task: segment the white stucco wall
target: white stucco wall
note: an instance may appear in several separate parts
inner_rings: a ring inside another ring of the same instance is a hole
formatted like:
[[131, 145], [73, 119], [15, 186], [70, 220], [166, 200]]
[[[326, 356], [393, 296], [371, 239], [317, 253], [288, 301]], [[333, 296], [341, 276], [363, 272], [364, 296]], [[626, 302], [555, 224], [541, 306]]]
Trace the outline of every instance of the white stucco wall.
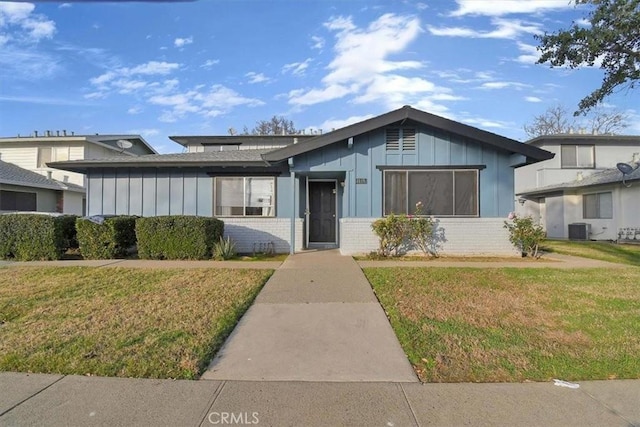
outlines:
[[63, 191], [63, 213], [67, 214], [71, 214], [75, 215], [82, 216], [83, 212], [83, 198], [85, 197], [84, 193], [81, 193], [69, 191]]
[[[505, 219], [497, 218], [440, 218], [439, 227], [443, 228], [445, 240], [439, 252], [443, 256], [449, 255], [470, 256], [476, 255], [481, 256], [519, 256], [520, 252], [509, 242], [508, 232], [504, 227]], [[378, 249], [378, 239], [371, 229], [371, 224], [378, 218], [341, 218], [340, 223], [340, 250], [342, 254], [365, 254]]]

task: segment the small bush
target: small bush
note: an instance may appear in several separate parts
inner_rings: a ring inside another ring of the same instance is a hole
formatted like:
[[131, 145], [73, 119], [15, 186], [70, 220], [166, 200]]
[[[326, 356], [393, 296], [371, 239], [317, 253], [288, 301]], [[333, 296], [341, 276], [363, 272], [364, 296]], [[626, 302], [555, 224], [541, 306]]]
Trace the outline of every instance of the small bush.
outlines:
[[76, 222], [77, 238], [82, 256], [86, 259], [109, 259], [126, 256], [128, 249], [136, 244], [135, 226], [137, 217], [133, 216], [117, 216], [115, 217], [105, 218], [101, 224], [97, 223], [85, 218], [78, 218]]
[[399, 249], [401, 246], [409, 236], [409, 218], [405, 215], [397, 215], [391, 214], [384, 218], [377, 220], [371, 224], [374, 232], [379, 238], [379, 250], [380, 255], [386, 257], [392, 255], [399, 255]]
[[136, 231], [139, 257], [146, 259], [211, 259], [214, 243], [222, 239], [224, 223], [213, 217], [179, 216], [165, 216], [138, 218], [136, 225]]
[[539, 249], [540, 244], [545, 237], [545, 232], [542, 226], [535, 224], [533, 218], [529, 217], [518, 217], [515, 213], [511, 213], [509, 216], [510, 221], [505, 221], [504, 228], [507, 228], [510, 234], [509, 241], [520, 250], [524, 256], [528, 255], [536, 258], [540, 258]]
[[66, 215], [58, 217], [61, 222], [64, 245], [65, 249], [75, 249], [79, 248], [79, 244], [77, 239], [77, 235], [76, 222], [78, 217], [74, 215]]
[[237, 255], [235, 248], [235, 243], [228, 237], [225, 239], [221, 237], [219, 241], [214, 244], [213, 251], [213, 255], [214, 259], [219, 260], [227, 260], [232, 258]]
[[69, 224], [74, 217], [62, 216], [54, 217], [46, 215], [32, 214], [9, 214], [0, 216], [0, 258], [7, 259], [11, 258], [21, 261], [46, 260], [55, 260], [60, 258], [69, 246], [73, 233], [70, 229]]

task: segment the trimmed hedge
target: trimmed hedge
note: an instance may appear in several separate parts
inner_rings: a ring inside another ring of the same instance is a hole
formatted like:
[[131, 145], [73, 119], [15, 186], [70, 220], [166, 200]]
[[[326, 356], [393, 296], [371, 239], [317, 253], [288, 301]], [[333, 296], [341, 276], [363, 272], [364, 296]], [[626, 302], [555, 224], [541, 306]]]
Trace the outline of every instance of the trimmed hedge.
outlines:
[[136, 244], [135, 226], [137, 217], [133, 216], [116, 216], [105, 218], [102, 224], [96, 223], [85, 218], [78, 218], [76, 222], [77, 238], [79, 244], [80, 252], [84, 259], [109, 259], [126, 256], [128, 249]]
[[174, 216], [164, 216], [139, 218], [136, 223], [136, 231], [139, 257], [145, 259], [207, 259], [212, 257], [212, 249], [214, 245], [223, 236], [224, 223], [218, 219], [209, 217], [185, 216], [178, 215]]
[[59, 260], [73, 242], [74, 227], [70, 226], [75, 220], [75, 216], [53, 216], [34, 214], [9, 214], [0, 216], [0, 258], [5, 259], [12, 258], [19, 261], [48, 260]]

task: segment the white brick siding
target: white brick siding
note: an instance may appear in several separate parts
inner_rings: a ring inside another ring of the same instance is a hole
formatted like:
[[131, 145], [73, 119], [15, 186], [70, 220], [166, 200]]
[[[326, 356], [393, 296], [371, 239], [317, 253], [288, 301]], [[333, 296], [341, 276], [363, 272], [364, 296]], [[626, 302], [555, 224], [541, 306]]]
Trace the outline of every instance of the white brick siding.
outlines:
[[[271, 242], [276, 253], [289, 253], [290, 249], [291, 219], [285, 218], [244, 217], [242, 218], [220, 218], [224, 223], [224, 235], [229, 237], [236, 243], [236, 251], [240, 253], [253, 253], [255, 244], [255, 251], [264, 251], [261, 249]], [[295, 250], [298, 251], [302, 250], [303, 240], [303, 219], [296, 219], [295, 224]]]
[[[492, 256], [519, 256], [519, 253], [508, 240], [508, 231], [503, 227], [505, 219], [497, 218], [440, 218], [439, 226], [444, 229], [444, 236], [446, 240], [439, 251], [440, 255], [452, 255], [469, 256], [473, 255]], [[378, 249], [378, 239], [371, 229], [371, 224], [378, 218], [342, 218], [340, 222], [340, 249], [342, 254], [364, 254]]]

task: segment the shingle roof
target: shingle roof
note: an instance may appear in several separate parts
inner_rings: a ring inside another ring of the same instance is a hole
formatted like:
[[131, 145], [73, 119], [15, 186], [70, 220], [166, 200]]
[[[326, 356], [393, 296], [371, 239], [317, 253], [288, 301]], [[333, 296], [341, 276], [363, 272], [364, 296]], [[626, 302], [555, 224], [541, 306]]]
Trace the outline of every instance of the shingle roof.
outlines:
[[279, 161], [335, 143], [395, 123], [409, 119], [422, 124], [483, 143], [490, 146], [513, 153], [517, 153], [527, 157], [527, 160], [538, 161], [553, 158], [554, 154], [542, 149], [496, 134], [419, 110], [407, 105], [399, 109], [368, 119], [296, 144], [275, 150], [265, 155], [264, 159], [268, 161]]
[[184, 146], [195, 144], [205, 145], [244, 144], [267, 145], [284, 145], [293, 144], [295, 137], [299, 140], [308, 139], [315, 137], [315, 135], [302, 135], [293, 134], [289, 135], [235, 135], [213, 136], [200, 135], [192, 136], [168, 136], [171, 140]]
[[83, 187], [75, 184], [62, 182], [54, 179], [49, 179], [44, 176], [32, 171], [20, 167], [14, 164], [2, 161], [0, 161], [0, 183], [11, 185], [24, 186], [57, 190], [67, 190], [83, 192], [85, 191]]
[[54, 168], [73, 171], [83, 171], [89, 168], [106, 167], [148, 167], [161, 166], [165, 167], [172, 166], [205, 166], [209, 165], [216, 166], [242, 166], [249, 165], [258, 166], [262, 165], [267, 166], [267, 164], [262, 158], [262, 154], [272, 150], [267, 149], [255, 149], [249, 150], [210, 151], [204, 152], [147, 155], [132, 157], [116, 157], [97, 159], [89, 159], [48, 163], [47, 165]]
[[636, 146], [640, 145], [640, 135], [611, 135], [573, 134], [559, 134], [555, 135], [545, 135], [534, 138], [526, 142], [525, 144], [537, 146], [543, 145], [546, 143], [563, 145], [564, 144], [583, 144], [606, 145], [627, 145]]
[[[616, 168], [611, 168], [594, 173], [579, 180], [577, 179], [573, 181], [551, 185], [524, 192], [518, 193], [518, 195], [536, 195], [543, 194], [565, 190], [616, 183], [621, 183], [623, 180], [623, 174]], [[640, 180], [640, 166], [631, 173], [624, 177], [625, 181], [633, 181]]]

